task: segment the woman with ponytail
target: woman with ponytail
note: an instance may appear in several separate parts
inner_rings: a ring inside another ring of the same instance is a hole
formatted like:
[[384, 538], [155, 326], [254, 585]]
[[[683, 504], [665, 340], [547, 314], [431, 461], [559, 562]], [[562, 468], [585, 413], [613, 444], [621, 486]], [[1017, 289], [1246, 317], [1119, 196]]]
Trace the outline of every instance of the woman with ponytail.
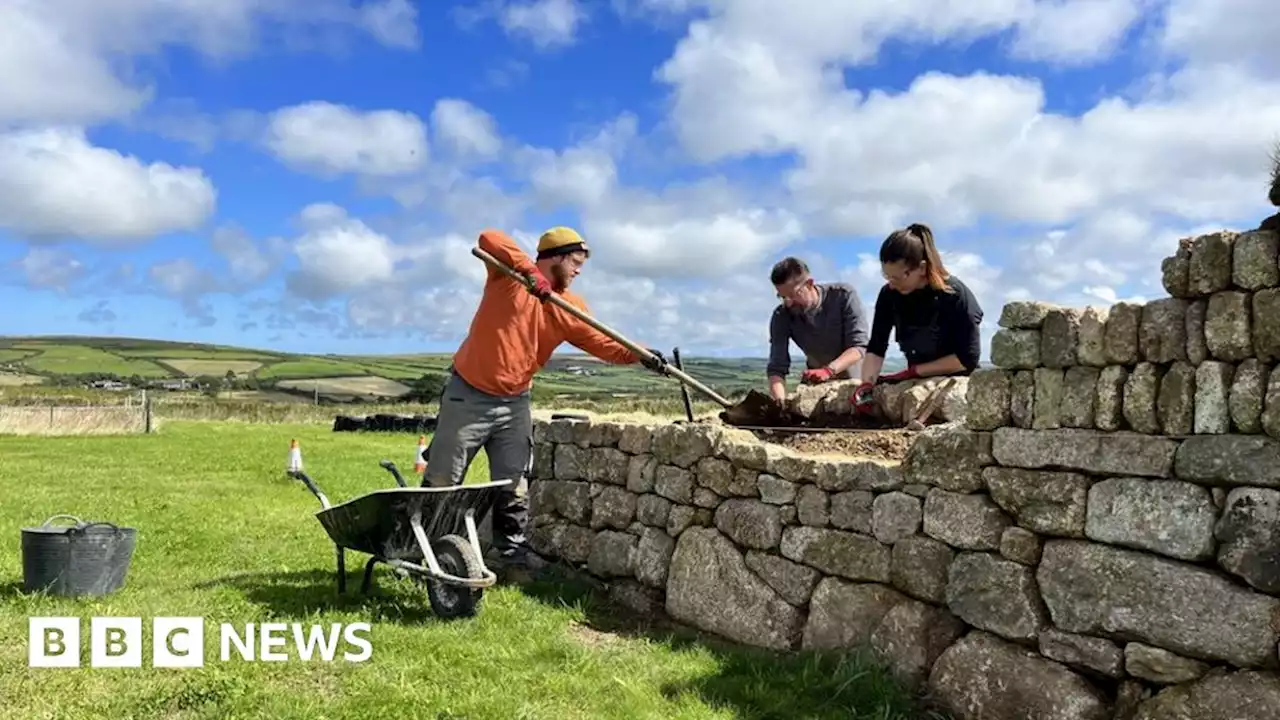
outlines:
[[[980, 365], [981, 347], [979, 328], [984, 314], [976, 298], [966, 285], [948, 272], [935, 245], [932, 231], [928, 226], [917, 223], [891, 233], [881, 245], [880, 260], [886, 283], [880, 291], [875, 306], [870, 338], [861, 374], [862, 384], [853, 398], [860, 411], [871, 405], [871, 391], [877, 384], [946, 376], [967, 376]], [[891, 331], [908, 363], [906, 370], [884, 376], [880, 375]]]

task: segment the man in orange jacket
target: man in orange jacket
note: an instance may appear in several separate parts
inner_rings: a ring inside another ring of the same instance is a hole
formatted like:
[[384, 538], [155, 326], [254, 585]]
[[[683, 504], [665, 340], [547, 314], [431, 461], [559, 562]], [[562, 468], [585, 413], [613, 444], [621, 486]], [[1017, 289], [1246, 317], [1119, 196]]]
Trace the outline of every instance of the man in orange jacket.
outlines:
[[468, 333], [454, 357], [450, 377], [441, 397], [436, 429], [430, 447], [422, 485], [443, 486], [462, 483], [475, 453], [485, 448], [492, 480], [512, 479], [516, 484], [498, 498], [493, 517], [494, 547], [499, 551], [503, 565], [537, 570], [544, 564], [528, 546], [524, 532], [527, 522], [527, 476], [532, 466], [532, 425], [530, 391], [533, 378], [564, 341], [610, 364], [642, 363], [655, 372], [665, 372], [665, 359], [653, 350], [656, 360], [645, 361], [617, 342], [554, 304], [542, 302], [553, 293], [587, 313], [586, 302], [568, 290], [591, 253], [580, 234], [567, 227], [554, 227], [542, 235], [538, 243], [536, 260], [529, 257], [505, 232], [489, 229], [480, 233], [478, 247], [527, 278], [526, 285], [490, 266], [480, 303]]

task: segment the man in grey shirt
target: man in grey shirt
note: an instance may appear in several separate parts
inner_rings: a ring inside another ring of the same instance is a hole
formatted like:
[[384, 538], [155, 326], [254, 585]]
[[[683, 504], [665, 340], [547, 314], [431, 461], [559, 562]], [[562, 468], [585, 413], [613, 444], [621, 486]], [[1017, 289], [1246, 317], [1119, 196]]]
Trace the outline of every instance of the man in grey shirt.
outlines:
[[786, 257], [773, 267], [770, 278], [782, 303], [773, 311], [770, 323], [770, 351], [767, 370], [772, 398], [784, 403], [787, 394], [785, 380], [790, 368], [789, 342], [794, 341], [805, 354], [807, 367], [801, 378], [802, 383], [821, 383], [833, 379], [855, 379], [869, 341], [868, 320], [860, 299], [853, 287], [844, 283], [816, 283], [811, 276], [808, 266], [796, 257]]

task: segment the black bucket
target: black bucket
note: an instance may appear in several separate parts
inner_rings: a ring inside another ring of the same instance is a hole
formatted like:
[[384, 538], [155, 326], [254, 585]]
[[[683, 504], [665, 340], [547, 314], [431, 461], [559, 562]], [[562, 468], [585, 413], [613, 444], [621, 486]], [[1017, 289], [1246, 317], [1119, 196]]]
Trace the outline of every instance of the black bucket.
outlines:
[[[123, 528], [107, 522], [86, 523], [71, 515], [55, 515], [46, 520], [41, 526], [22, 529], [22, 548], [25, 592], [43, 592], [62, 596], [105, 595], [121, 588], [125, 583], [135, 546], [136, 532], [133, 528]], [[76, 521], [75, 526], [58, 526], [50, 524], [61, 517]]]

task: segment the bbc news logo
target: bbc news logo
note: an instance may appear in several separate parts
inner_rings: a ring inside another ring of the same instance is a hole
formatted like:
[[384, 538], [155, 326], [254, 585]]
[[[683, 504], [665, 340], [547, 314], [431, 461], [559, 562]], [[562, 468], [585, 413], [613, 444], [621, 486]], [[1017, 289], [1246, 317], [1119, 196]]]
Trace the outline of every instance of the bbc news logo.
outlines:
[[[253, 662], [322, 661], [366, 662], [372, 655], [368, 623], [310, 625], [267, 622], [259, 624], [245, 623], [242, 627], [227, 622], [217, 625], [220, 642], [219, 660], [227, 662], [235, 658]], [[201, 617], [154, 617], [150, 627], [150, 643], [145, 636], [141, 617], [91, 617], [89, 623], [89, 665], [93, 667], [143, 667], [143, 648], [150, 647], [150, 666], [158, 668], [185, 668], [204, 667], [206, 621]], [[82, 619], [78, 617], [29, 617], [29, 666], [57, 668], [82, 666]]]

